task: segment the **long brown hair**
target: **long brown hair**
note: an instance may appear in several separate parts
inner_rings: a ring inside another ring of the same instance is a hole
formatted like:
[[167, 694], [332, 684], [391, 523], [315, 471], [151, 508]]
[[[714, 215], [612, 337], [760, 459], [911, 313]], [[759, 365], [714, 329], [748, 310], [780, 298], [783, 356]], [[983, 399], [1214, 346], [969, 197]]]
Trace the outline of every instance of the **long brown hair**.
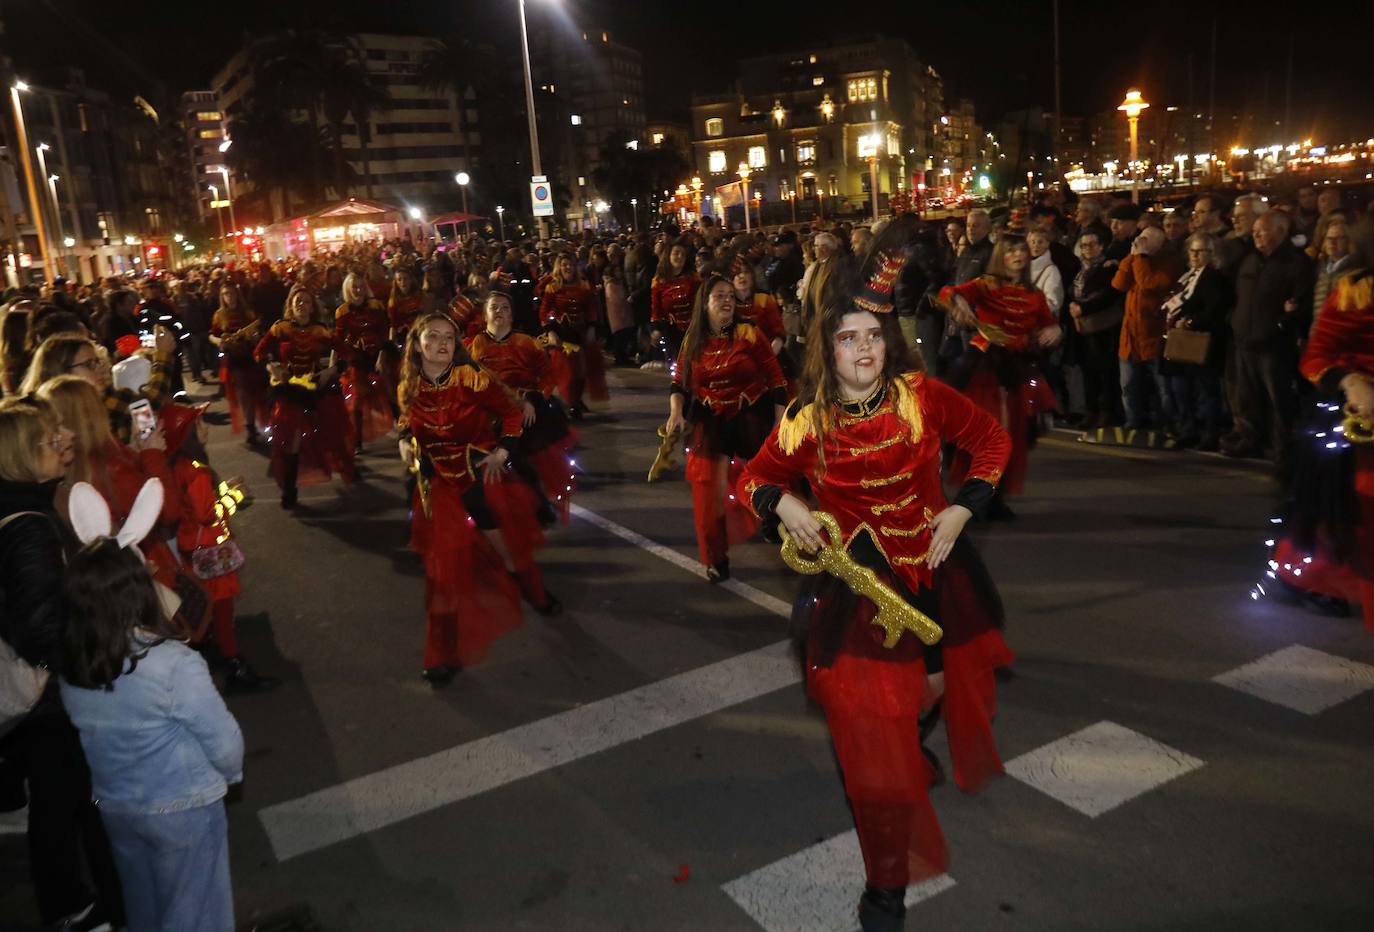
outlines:
[[105, 492], [109, 492], [106, 472], [104, 468], [107, 446], [113, 439], [107, 410], [97, 389], [81, 377], [73, 375], [62, 375], [43, 383], [36, 395], [51, 407], [61, 424], [73, 433], [73, 462], [66, 475], [71, 482], [82, 481], [88, 482]]
[[147, 566], [135, 550], [122, 547], [112, 538], [100, 538], [84, 546], [67, 564], [64, 584], [67, 612], [63, 638], [63, 676], [70, 684], [87, 689], [110, 689], [119, 676], [134, 669], [150, 648], [177, 636], [164, 616]]
[[96, 344], [87, 337], [69, 333], [63, 333], [48, 337], [38, 348], [31, 361], [21, 388], [21, 394], [32, 394], [45, 382], [52, 378], [69, 373], [73, 363], [82, 348], [89, 347], [94, 350]]
[[408, 332], [398, 389], [398, 402], [403, 415], [415, 393], [419, 381], [423, 373], [423, 357], [420, 343], [421, 335], [428, 325], [435, 321], [442, 321], [452, 327], [455, 335], [455, 345], [452, 365], [459, 366], [474, 362], [462, 342], [462, 331], [448, 314], [437, 310], [419, 316]]
[[[694, 250], [685, 237], [664, 242], [664, 247], [654, 278], [660, 281], [667, 281], [674, 277], [693, 273], [694, 267]], [[685, 253], [685, 258], [681, 272], [674, 273], [671, 264], [671, 252], [674, 247], [681, 247]]]
[[[1025, 239], [1004, 234], [994, 248], [986, 268], [987, 274], [996, 278], [1001, 285], [1018, 284], [1027, 288], [1033, 288], [1033, 281], [1031, 277], [1029, 248]], [[1005, 260], [1007, 253], [1015, 249], [1024, 249], [1027, 253], [1027, 262], [1020, 275], [1019, 281], [1011, 277], [1006, 268]]]
[[[693, 304], [693, 312], [681, 346], [679, 359], [686, 360], [688, 371], [681, 374], [681, 380], [684, 385], [690, 385], [690, 372], [700, 357], [706, 339], [710, 334], [709, 311], [709, 293], [717, 285], [723, 283], [730, 289], [730, 295], [734, 297], [734, 288], [730, 280], [718, 272], [712, 272], [707, 277], [704, 283], [697, 291]], [[734, 318], [738, 321], [738, 307]]]

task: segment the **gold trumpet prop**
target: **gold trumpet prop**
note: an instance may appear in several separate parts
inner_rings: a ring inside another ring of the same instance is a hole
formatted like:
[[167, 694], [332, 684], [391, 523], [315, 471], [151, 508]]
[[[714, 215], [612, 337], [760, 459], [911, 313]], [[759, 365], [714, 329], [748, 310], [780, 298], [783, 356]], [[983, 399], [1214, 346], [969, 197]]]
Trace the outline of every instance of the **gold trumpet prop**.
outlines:
[[821, 525], [831, 542], [810, 559], [804, 556], [783, 525], [778, 526], [782, 539], [781, 555], [785, 564], [796, 572], [812, 576], [826, 571], [844, 581], [854, 593], [872, 601], [879, 611], [871, 622], [885, 630], [884, 647], [890, 649], [896, 646], [904, 631], [912, 631], [927, 647], [941, 641], [944, 632], [935, 621], [906, 602], [896, 591], [879, 580], [874, 571], [857, 563], [842, 546], [843, 534], [835, 517], [827, 512], [813, 511], [812, 515]]
[[676, 463], [673, 456], [677, 444], [681, 438], [682, 432], [680, 428], [667, 432], [664, 427], [659, 426], [657, 433], [661, 440], [659, 448], [648, 473], [647, 481], [651, 483], [657, 481], [667, 470], [676, 468]]
[[1348, 402], [1344, 407], [1344, 416], [1342, 433], [1347, 442], [1360, 444], [1374, 442], [1374, 419], [1357, 413]]
[[414, 475], [422, 511], [427, 519], [432, 518], [429, 491], [429, 480], [424, 474], [422, 466], [422, 454], [420, 445], [417, 439], [412, 436], [409, 442], [413, 454], [408, 471]]

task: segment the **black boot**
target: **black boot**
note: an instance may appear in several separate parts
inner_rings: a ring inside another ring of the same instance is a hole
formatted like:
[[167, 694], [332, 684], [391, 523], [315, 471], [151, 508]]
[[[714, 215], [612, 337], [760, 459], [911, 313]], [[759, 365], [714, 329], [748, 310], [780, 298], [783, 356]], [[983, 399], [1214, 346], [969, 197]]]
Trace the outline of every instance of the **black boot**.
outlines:
[[422, 676], [435, 690], [448, 685], [459, 671], [460, 667], [447, 665], [440, 665], [435, 667], [427, 668], [422, 671]]
[[299, 468], [299, 453], [287, 457], [281, 500], [281, 505], [283, 509], [291, 510], [296, 506], [298, 499], [297, 481]]
[[859, 903], [859, 916], [862, 932], [902, 932], [904, 925], [905, 908], [904, 901], [906, 888], [879, 888], [870, 884], [866, 886]]
[[933, 788], [943, 785], [946, 778], [940, 761], [925, 745], [926, 740], [934, 730], [941, 718], [942, 703], [938, 700], [927, 712], [918, 719], [918, 731], [922, 754], [930, 766], [932, 771], [929, 786]]
[[706, 578], [711, 584], [716, 584], [730, 579], [731, 575], [728, 557], [717, 564], [706, 566]]
[[228, 675], [225, 682], [225, 688], [227, 692], [247, 692], [264, 691], [274, 688], [281, 683], [278, 679], [258, 674], [249, 664], [240, 657], [234, 657], [227, 660]]

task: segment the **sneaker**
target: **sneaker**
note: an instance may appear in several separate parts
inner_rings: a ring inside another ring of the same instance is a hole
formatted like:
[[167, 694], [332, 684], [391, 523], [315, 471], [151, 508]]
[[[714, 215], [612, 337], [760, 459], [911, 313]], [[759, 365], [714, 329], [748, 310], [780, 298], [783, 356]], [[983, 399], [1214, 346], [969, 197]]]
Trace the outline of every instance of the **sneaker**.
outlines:
[[885, 889], [867, 885], [859, 903], [858, 912], [862, 932], [901, 932], [904, 927], [905, 905], [905, 888]]

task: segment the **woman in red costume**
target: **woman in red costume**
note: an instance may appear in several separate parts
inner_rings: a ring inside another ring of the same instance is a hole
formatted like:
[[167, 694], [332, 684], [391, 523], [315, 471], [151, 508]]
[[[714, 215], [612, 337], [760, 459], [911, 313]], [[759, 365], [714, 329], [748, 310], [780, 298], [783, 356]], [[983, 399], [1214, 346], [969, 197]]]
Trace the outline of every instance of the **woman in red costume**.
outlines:
[[[906, 348], [896, 316], [832, 301], [813, 319], [800, 395], [742, 475], [739, 490], [761, 519], [780, 521], [803, 551], [827, 544], [842, 548], [944, 629], [943, 639], [930, 649], [909, 633], [887, 649], [871, 603], [828, 574], [804, 577], [792, 619], [803, 624], [807, 693], [824, 708], [868, 874], [858, 913], [865, 932], [901, 930], [905, 886], [945, 872], [949, 860], [945, 842], [927, 795], [938, 774], [920, 743], [942, 707], [958, 787], [970, 793], [1003, 769], [990, 732], [995, 693], [994, 668], [1012, 660], [1001, 634], [1001, 601], [976, 552], [962, 532], [967, 521], [990, 501], [1009, 455], [1010, 441], [1000, 425], [961, 394], [922, 373], [920, 359]], [[952, 506], [947, 502], [940, 478], [940, 446], [948, 441], [972, 454], [972, 467]], [[820, 509], [836, 518], [844, 539], [828, 541], [806, 502], [787, 491], [802, 479], [810, 485]], [[883, 300], [869, 300], [868, 306], [892, 308]]]
[[485, 299], [485, 328], [468, 342], [468, 350], [474, 360], [491, 373], [520, 399], [523, 429], [514, 468], [538, 490], [543, 500], [541, 521], [551, 525], [555, 518], [566, 525], [576, 481], [571, 455], [576, 442], [562, 405], [553, 397], [556, 385], [549, 358], [538, 342], [530, 336], [512, 331], [513, 311], [510, 295], [492, 290]]
[[267, 401], [267, 381], [264, 373], [254, 360], [253, 351], [262, 335], [262, 328], [236, 282], [230, 277], [226, 277], [219, 291], [220, 305], [213, 315], [210, 338], [219, 347], [221, 360], [220, 377], [230, 412], [232, 433], [241, 433], [247, 427], [246, 442], [251, 445], [259, 442], [258, 425], [266, 423], [269, 412]]
[[730, 577], [728, 546], [731, 538], [742, 539], [756, 530], [743, 501], [731, 506], [731, 487], [745, 461], [756, 454], [787, 402], [785, 381], [769, 341], [754, 324], [737, 318], [734, 286], [725, 277], [713, 273], [698, 292], [695, 309], [681, 349], [669, 395], [670, 410], [665, 429], [668, 434], [692, 425], [687, 441], [687, 479], [691, 483], [699, 553], [708, 581], [715, 583]]
[[492, 640], [519, 623], [521, 594], [542, 614], [556, 614], [563, 606], [545, 588], [533, 555], [543, 536], [535, 517], [538, 502], [532, 489], [507, 468], [522, 431], [522, 412], [502, 385], [471, 360], [459, 341], [456, 327], [447, 315], [433, 312], [420, 318], [412, 328], [405, 355], [399, 399], [402, 410], [400, 453], [407, 466], [419, 472], [412, 509], [412, 546], [425, 560], [427, 629], [422, 676], [436, 687], [446, 685], [460, 668], [479, 662]]
[[393, 274], [392, 284], [387, 306], [387, 312], [391, 327], [393, 340], [399, 345], [404, 345], [409, 331], [414, 322], [423, 311], [424, 297], [417, 285], [414, 270], [398, 261]]
[[342, 288], [343, 302], [335, 312], [334, 327], [337, 338], [349, 347], [350, 359], [342, 381], [345, 400], [350, 410], [356, 443], [355, 453], [361, 453], [365, 442], [384, 436], [392, 430], [398, 414], [395, 404], [395, 384], [391, 374], [397, 370], [395, 347], [388, 338], [390, 324], [387, 313], [381, 302], [371, 298], [365, 281], [354, 272], [345, 277]]
[[[945, 287], [939, 294], [961, 326], [978, 331], [950, 373], [948, 381], [1003, 424], [1012, 438], [1012, 453], [1000, 491], [990, 507], [990, 518], [1012, 518], [1012, 513], [1001, 497], [1023, 492], [1029, 453], [1041, 413], [1054, 410], [1055, 396], [1039, 366], [1038, 352], [1052, 348], [1062, 339], [1062, 332], [1043, 295], [1032, 283], [1029, 275], [1030, 255], [1023, 235], [1012, 228], [1003, 233], [994, 249], [985, 274], [962, 285]], [[951, 477], [956, 481], [968, 468], [967, 456], [961, 456], [951, 465]]]
[[254, 358], [266, 366], [274, 394], [269, 435], [271, 443], [271, 472], [282, 491], [282, 508], [293, 509], [298, 501], [298, 485], [325, 482], [336, 472], [349, 485], [355, 479], [353, 431], [337, 380], [336, 354], [347, 358], [351, 350], [330, 330], [317, 322], [319, 313], [315, 297], [307, 290], [297, 285], [288, 295], [283, 319], [272, 325], [254, 350]]
[[655, 345], [663, 348], [665, 364], [670, 365], [676, 361], [691, 318], [697, 291], [702, 282], [693, 270], [691, 248], [684, 242], [674, 242], [665, 250], [651, 286], [651, 311], [650, 315], [651, 339]]
[[[1361, 602], [1365, 629], [1374, 635], [1374, 437], [1369, 436], [1374, 416], [1374, 218], [1366, 216], [1352, 232], [1351, 271], [1337, 281], [1315, 321], [1299, 369], [1325, 396], [1316, 403], [1322, 418], [1310, 418], [1299, 429], [1292, 456], [1290, 492], [1283, 535], [1271, 557], [1269, 576], [1308, 596], [1318, 608], [1348, 610], [1349, 601]], [[1359, 430], [1345, 430], [1345, 412], [1364, 423]]]
[[577, 274], [573, 256], [563, 252], [555, 258], [552, 274], [540, 286], [536, 294], [542, 326], [548, 344], [554, 375], [571, 417], [577, 419], [588, 411], [582, 400], [584, 391], [595, 401], [605, 401], [609, 397], [605, 380], [604, 361], [594, 327], [599, 317], [599, 301], [593, 288]]

